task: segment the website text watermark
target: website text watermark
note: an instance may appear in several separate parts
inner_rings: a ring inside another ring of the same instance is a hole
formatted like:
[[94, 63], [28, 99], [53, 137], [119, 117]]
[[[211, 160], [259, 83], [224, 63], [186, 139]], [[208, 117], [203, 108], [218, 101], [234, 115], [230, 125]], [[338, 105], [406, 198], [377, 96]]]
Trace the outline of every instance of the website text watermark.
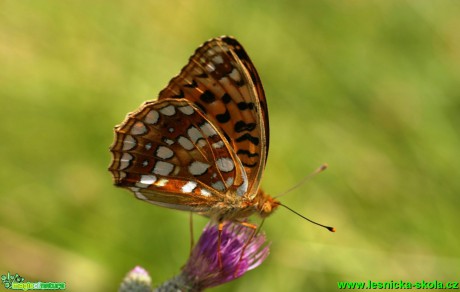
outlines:
[[430, 281], [413, 281], [415, 282], [399, 280], [401, 281], [384, 281], [386, 282], [378, 281], [373, 281], [370, 280], [366, 281], [341, 281], [337, 282], [338, 288], [341, 289], [428, 289], [459, 289], [459, 282], [457, 281], [445, 282], [436, 280]]

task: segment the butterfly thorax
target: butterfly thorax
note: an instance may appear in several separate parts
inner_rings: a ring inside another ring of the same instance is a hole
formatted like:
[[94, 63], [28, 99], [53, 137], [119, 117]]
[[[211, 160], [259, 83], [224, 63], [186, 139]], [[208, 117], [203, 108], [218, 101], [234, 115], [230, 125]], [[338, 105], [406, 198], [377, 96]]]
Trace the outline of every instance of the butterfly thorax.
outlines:
[[280, 204], [277, 200], [273, 198], [260, 189], [259, 189], [257, 194], [252, 199], [246, 196], [240, 197], [234, 195], [226, 196], [226, 200], [218, 203], [207, 212], [204, 215], [211, 217], [215, 222], [230, 221], [239, 221], [247, 218], [254, 214], [258, 214], [262, 219], [273, 213]]

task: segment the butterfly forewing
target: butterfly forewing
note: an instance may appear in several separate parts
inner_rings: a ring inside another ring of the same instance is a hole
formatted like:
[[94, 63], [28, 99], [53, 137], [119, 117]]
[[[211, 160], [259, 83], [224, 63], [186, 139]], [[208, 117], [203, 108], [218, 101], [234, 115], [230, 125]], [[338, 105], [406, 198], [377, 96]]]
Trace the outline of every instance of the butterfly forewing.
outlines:
[[202, 45], [190, 59], [188, 64], [184, 67], [179, 75], [171, 80], [168, 86], [160, 93], [159, 100], [170, 98], [185, 99], [191, 102], [202, 111], [210, 123], [220, 130], [228, 143], [241, 162], [243, 166], [248, 179], [248, 195], [253, 197], [257, 193], [268, 150], [268, 118], [264, 92], [256, 70], [248, 56], [240, 44], [234, 39], [230, 37], [223, 37], [210, 40]]
[[138, 198], [159, 205], [177, 209], [204, 212], [222, 199], [230, 188], [237, 194], [244, 195], [247, 191], [247, 179], [241, 165], [220, 131], [211, 124], [202, 113], [187, 100], [165, 99], [160, 101], [145, 103], [139, 110], [128, 115], [124, 122], [115, 129], [115, 141], [111, 148], [113, 155], [113, 162], [109, 168], [112, 172], [116, 185], [130, 189]]

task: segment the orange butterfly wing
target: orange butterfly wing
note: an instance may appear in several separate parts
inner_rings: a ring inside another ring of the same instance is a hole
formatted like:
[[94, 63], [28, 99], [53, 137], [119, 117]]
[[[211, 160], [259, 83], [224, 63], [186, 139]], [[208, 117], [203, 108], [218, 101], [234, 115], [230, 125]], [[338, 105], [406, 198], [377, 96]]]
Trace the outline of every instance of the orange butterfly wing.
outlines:
[[199, 47], [179, 75], [171, 80], [169, 84], [160, 94], [158, 100], [146, 102], [137, 111], [130, 113], [122, 124], [115, 127], [115, 140], [110, 149], [114, 158], [109, 168], [112, 174], [116, 185], [131, 190], [137, 198], [162, 206], [176, 209], [207, 213], [218, 204], [226, 201], [229, 195], [250, 200], [255, 196], [258, 190], [268, 151], [268, 115], [264, 92], [255, 68], [241, 45], [232, 37], [222, 37], [210, 40]]

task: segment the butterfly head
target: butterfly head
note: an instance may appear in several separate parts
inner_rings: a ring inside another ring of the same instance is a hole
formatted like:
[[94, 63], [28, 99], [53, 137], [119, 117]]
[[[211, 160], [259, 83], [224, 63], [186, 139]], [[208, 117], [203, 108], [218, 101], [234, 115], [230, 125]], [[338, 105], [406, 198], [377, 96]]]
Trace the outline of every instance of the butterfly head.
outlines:
[[267, 217], [275, 211], [280, 204], [280, 202], [267, 194], [261, 189], [259, 189], [258, 193], [254, 199], [260, 216], [263, 218]]

